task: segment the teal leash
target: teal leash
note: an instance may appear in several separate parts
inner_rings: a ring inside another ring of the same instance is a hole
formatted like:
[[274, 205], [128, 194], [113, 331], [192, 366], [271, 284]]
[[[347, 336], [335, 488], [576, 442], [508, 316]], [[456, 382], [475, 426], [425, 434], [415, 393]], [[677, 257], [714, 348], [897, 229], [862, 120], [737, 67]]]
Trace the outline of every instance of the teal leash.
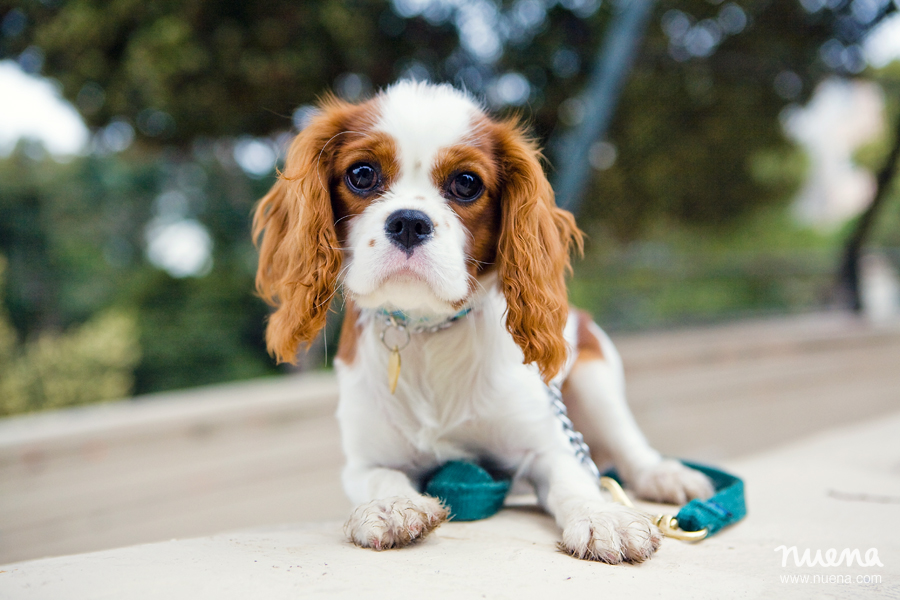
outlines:
[[743, 519], [747, 513], [743, 480], [736, 476], [716, 468], [706, 465], [685, 461], [681, 461], [687, 466], [703, 473], [708, 476], [713, 483], [716, 493], [710, 498], [706, 500], [694, 499], [680, 509], [676, 516], [678, 524], [683, 531], [699, 531], [705, 529], [707, 533], [707, 537], [715, 534], [722, 529]]
[[[676, 515], [656, 515], [653, 520], [666, 536], [692, 542], [702, 540], [743, 519], [747, 515], [743, 481], [738, 477], [711, 466], [681, 460], [685, 466], [704, 473], [713, 483], [715, 494], [707, 500], [694, 499], [680, 509]], [[450, 461], [439, 468], [426, 482], [425, 493], [441, 500], [449, 508], [451, 520], [460, 521], [480, 520], [491, 516], [501, 509], [511, 485], [511, 479], [494, 477], [476, 463], [462, 461]], [[633, 504], [622, 489], [616, 471], [610, 471], [601, 475], [590, 455], [589, 449], [567, 414], [558, 384], [553, 381], [547, 388], [551, 406], [559, 419], [579, 461], [598, 478], [601, 486], [611, 493], [615, 501], [633, 508]]]
[[442, 501], [450, 512], [450, 520], [459, 521], [471, 521], [485, 519], [497, 513], [502, 507], [513, 480], [506, 478], [496, 479], [484, 469], [475, 463], [464, 461], [451, 461], [441, 466], [425, 485], [425, 493]]
[[[675, 516], [665, 514], [655, 515], [653, 519], [655, 523], [666, 536], [690, 542], [700, 541], [717, 533], [722, 529], [743, 519], [747, 514], [744, 492], [744, 483], [740, 478], [714, 467], [682, 460], [682, 464], [705, 474], [713, 484], [716, 493], [707, 500], [693, 499], [681, 508]], [[636, 508], [620, 486], [620, 479], [615, 470], [609, 470], [600, 479], [600, 485], [611, 494], [616, 502], [632, 508]]]

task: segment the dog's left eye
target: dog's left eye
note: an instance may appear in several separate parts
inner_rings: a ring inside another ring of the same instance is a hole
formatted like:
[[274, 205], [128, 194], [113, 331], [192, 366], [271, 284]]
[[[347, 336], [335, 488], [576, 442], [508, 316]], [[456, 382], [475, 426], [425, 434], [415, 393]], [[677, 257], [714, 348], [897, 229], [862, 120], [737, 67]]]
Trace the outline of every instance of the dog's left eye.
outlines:
[[349, 187], [355, 192], [360, 194], [364, 194], [373, 190], [378, 184], [379, 180], [377, 171], [371, 164], [365, 163], [356, 163], [347, 170], [345, 179]]
[[483, 181], [473, 173], [465, 172], [456, 175], [449, 185], [449, 192], [458, 200], [464, 202], [471, 202], [478, 198], [484, 189]]

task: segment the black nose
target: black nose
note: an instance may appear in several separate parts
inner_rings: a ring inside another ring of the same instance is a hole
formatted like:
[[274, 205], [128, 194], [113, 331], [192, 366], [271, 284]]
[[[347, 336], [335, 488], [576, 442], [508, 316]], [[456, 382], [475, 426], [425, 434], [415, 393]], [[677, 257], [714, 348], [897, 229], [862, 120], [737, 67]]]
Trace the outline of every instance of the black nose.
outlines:
[[414, 247], [421, 244], [433, 235], [433, 226], [431, 220], [422, 211], [405, 209], [396, 211], [387, 218], [385, 226], [386, 233], [390, 240], [410, 254]]

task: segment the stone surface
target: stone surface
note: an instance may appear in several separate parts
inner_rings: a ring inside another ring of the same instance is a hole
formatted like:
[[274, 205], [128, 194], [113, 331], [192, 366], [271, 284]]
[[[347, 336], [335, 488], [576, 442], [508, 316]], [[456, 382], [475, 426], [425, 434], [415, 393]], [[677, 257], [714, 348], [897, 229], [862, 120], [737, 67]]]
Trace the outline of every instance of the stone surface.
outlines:
[[[558, 531], [550, 518], [529, 506], [510, 507], [486, 521], [445, 524], [422, 543], [404, 549], [378, 552], [356, 548], [345, 540], [339, 522], [279, 526], [0, 566], [0, 597], [27, 600], [50, 599], [150, 598], [187, 599], [418, 597], [431, 598], [535, 598], [620, 596], [638, 598], [900, 598], [900, 543], [896, 531], [900, 492], [900, 412], [891, 416], [829, 432], [752, 457], [727, 462], [726, 467], [746, 480], [749, 515], [746, 520], [703, 542], [691, 545], [667, 538], [653, 559], [640, 565], [613, 566], [576, 560], [555, 550]], [[783, 567], [781, 545], [816, 551], [876, 548], [882, 566], [798, 567], [791, 556]]]
[[[242, 528], [309, 521], [335, 521], [345, 518], [351, 508], [340, 487], [339, 470], [343, 461], [335, 418], [336, 382], [328, 373], [277, 378], [163, 394], [125, 401], [0, 420], [0, 564], [178, 538], [203, 536]], [[630, 400], [637, 419], [652, 443], [666, 454], [718, 463], [759, 452], [834, 426], [858, 422], [896, 411], [900, 403], [900, 327], [873, 327], [842, 314], [819, 314], [614, 337], [625, 359]]]

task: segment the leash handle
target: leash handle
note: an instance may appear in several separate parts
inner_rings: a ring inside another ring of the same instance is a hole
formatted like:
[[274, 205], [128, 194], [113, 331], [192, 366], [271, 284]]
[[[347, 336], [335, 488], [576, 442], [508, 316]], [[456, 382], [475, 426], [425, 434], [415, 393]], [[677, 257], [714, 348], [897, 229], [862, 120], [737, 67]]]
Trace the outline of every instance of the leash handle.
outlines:
[[[654, 522], [665, 536], [689, 542], [700, 541], [716, 533], [723, 528], [739, 521], [746, 516], [746, 506], [744, 496], [744, 484], [740, 478], [710, 466], [685, 461], [681, 461], [684, 465], [699, 471], [710, 478], [716, 490], [715, 494], [707, 500], [694, 499], [680, 509], [676, 516], [664, 514], [654, 516]], [[613, 469], [600, 478], [600, 485], [609, 492], [615, 501], [631, 508], [636, 508], [619, 484], [617, 474]]]
[[740, 478], [719, 469], [706, 465], [685, 461], [681, 461], [687, 466], [703, 473], [711, 479], [717, 492], [712, 497], [706, 500], [694, 499], [680, 509], [676, 517], [681, 528], [687, 531], [695, 531], [701, 529], [707, 529], [709, 535], [713, 535], [726, 526], [733, 524], [743, 519], [747, 513], [744, 490], [744, 482]]

